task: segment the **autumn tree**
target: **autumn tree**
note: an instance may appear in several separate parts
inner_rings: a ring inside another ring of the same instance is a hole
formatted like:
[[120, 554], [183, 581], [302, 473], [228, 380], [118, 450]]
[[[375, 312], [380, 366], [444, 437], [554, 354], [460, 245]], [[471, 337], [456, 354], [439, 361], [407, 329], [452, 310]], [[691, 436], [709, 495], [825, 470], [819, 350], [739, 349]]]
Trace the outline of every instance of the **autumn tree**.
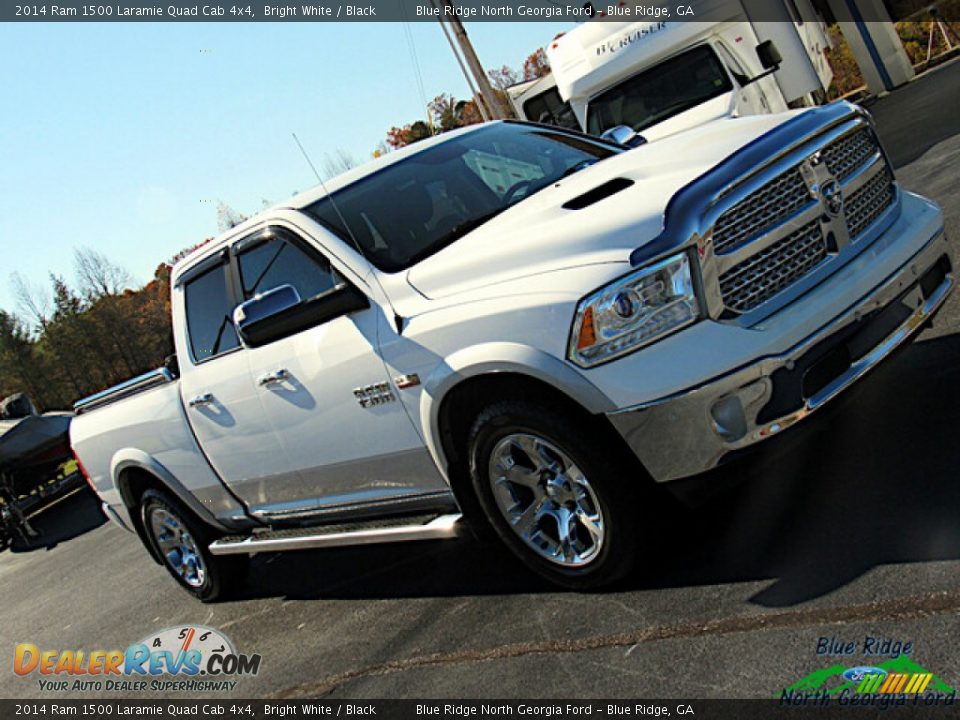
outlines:
[[[390, 148], [396, 149], [433, 136], [461, 127], [482, 122], [482, 118], [474, 100], [459, 100], [447, 93], [442, 93], [430, 101], [427, 108], [431, 124], [421, 120], [399, 127], [393, 127], [388, 131], [386, 141]], [[374, 152], [374, 158], [383, 154], [384, 148]]]
[[440, 133], [449, 131], [457, 128], [476, 123], [482, 120], [477, 109], [476, 104], [472, 101], [457, 101], [451, 94], [443, 93], [432, 100], [428, 106], [436, 131]]
[[521, 82], [521, 76], [517, 71], [504, 64], [498, 69], [492, 69], [487, 71], [490, 81], [496, 90], [504, 91], [508, 88]]
[[534, 80], [545, 76], [551, 73], [551, 68], [545, 52], [541, 47], [528, 56], [524, 62], [522, 68], [522, 76], [524, 81]]
[[419, 120], [399, 128], [395, 126], [388, 131], [386, 141], [394, 149], [399, 148], [430, 137], [434, 134], [433, 130], [423, 120]]
[[170, 265], [160, 264], [150, 282], [137, 290], [127, 287], [130, 274], [103, 256], [88, 249], [77, 250], [75, 266], [79, 290], [74, 289], [60, 276], [50, 275], [50, 297], [44, 297], [20, 278], [20, 287], [29, 289], [30, 313], [39, 319], [34, 330], [11, 313], [0, 310], [0, 397], [19, 391], [27, 392], [42, 409], [67, 408], [78, 399], [159, 366], [173, 350], [169, 300], [170, 286]]

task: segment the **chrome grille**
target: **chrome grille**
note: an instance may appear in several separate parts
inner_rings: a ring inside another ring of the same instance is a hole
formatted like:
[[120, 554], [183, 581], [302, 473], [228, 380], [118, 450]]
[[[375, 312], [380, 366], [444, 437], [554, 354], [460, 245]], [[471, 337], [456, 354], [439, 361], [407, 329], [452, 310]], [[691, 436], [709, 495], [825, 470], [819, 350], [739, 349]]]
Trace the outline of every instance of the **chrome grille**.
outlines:
[[795, 167], [779, 176], [742, 201], [720, 215], [714, 226], [714, 251], [719, 254], [734, 247], [774, 226], [811, 201], [810, 195], [799, 169]]
[[[714, 252], [719, 262], [734, 253], [747, 256], [723, 271], [719, 278], [720, 294], [725, 308], [736, 313], [749, 312], [796, 282], [838, 250], [828, 248], [820, 218], [813, 220], [809, 214], [804, 217], [811, 221], [791, 232], [786, 221], [812, 209], [816, 201], [801, 171], [802, 161], [786, 170], [722, 213], [712, 228]], [[882, 170], [859, 188], [846, 196], [844, 210], [850, 241], [855, 242], [895, 201], [896, 194], [893, 175], [882, 157]], [[868, 167], [880, 149], [873, 130], [863, 125], [821, 148], [819, 154], [830, 175], [842, 182], [857, 183], [853, 178], [857, 172]], [[749, 254], [750, 244], [765, 237], [757, 252]], [[776, 240], [777, 234], [790, 233]]]
[[852, 134], [833, 143], [823, 150], [822, 156], [832, 175], [839, 180], [845, 179], [874, 155], [878, 151], [878, 146], [874, 139], [872, 131], [868, 128], [863, 127]]
[[893, 203], [895, 196], [893, 177], [889, 170], [885, 168], [852, 195], [846, 204], [846, 219], [849, 233], [852, 239], [858, 236], [866, 229]]
[[799, 279], [827, 257], [827, 248], [818, 220], [808, 224], [723, 274], [720, 279], [721, 294], [727, 307], [737, 312], [746, 312], [773, 296]]

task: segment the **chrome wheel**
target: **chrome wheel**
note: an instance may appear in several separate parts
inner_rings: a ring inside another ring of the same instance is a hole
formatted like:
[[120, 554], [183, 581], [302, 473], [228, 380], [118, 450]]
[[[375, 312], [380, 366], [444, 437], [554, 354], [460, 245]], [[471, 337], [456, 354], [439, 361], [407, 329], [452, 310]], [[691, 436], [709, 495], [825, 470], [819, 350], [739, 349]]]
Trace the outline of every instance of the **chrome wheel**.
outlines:
[[203, 561], [195, 541], [187, 528], [177, 516], [162, 508], [155, 507], [150, 512], [149, 523], [152, 535], [156, 541], [161, 553], [172, 570], [190, 587], [197, 588], [203, 585], [206, 573]]
[[501, 512], [514, 532], [533, 550], [545, 559], [564, 567], [582, 567], [596, 559], [604, 543], [605, 525], [599, 501], [585, 475], [564, 452], [543, 438], [527, 433], [514, 433], [503, 437], [495, 446], [490, 456], [488, 472], [494, 498]]

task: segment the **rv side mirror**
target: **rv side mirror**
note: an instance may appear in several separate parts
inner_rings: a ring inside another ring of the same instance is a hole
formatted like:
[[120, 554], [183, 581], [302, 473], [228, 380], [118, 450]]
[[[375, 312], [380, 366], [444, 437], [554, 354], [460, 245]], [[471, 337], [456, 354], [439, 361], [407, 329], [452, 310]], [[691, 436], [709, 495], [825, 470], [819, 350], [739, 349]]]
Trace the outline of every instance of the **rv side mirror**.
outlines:
[[622, 146], [632, 148], [637, 147], [646, 143], [646, 139], [627, 125], [619, 125], [605, 131], [601, 134], [601, 138], [614, 142]]
[[782, 62], [782, 57], [778, 49], [772, 40], [768, 40], [756, 45], [756, 52], [762, 67], [766, 70], [777, 70]]

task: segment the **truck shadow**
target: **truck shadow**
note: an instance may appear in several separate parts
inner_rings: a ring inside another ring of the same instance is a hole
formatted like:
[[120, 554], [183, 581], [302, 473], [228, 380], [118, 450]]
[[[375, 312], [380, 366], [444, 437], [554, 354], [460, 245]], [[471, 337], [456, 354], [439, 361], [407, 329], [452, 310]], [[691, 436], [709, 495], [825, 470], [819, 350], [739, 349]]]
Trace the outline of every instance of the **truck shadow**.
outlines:
[[[772, 580], [770, 585], [747, 601], [763, 607], [788, 607], [826, 595], [880, 565], [960, 559], [960, 443], [955, 438], [960, 421], [960, 335], [950, 335], [910, 345], [807, 424], [766, 443], [763, 451], [698, 479], [706, 486], [737, 484], [659, 531], [656, 560], [616, 590], [650, 590]], [[246, 596], [285, 596], [292, 599], [422, 597], [557, 592], [527, 571], [496, 543], [469, 539], [256, 557]]]
[[30, 552], [40, 550], [50, 550], [59, 544], [80, 536], [104, 524], [107, 520], [100, 508], [100, 501], [85, 483], [76, 491], [62, 498], [32, 517], [30, 521], [38, 536], [25, 541], [23, 537], [15, 536], [9, 549], [16, 553]]
[[957, 481], [960, 453], [955, 430], [960, 420], [960, 335], [951, 335], [913, 344], [879, 368], [811, 423], [768, 443], [761, 453], [712, 475], [717, 481], [742, 480], [740, 486], [691, 513], [678, 537], [689, 538], [647, 587], [690, 586], [772, 578], [775, 582], [749, 599], [751, 603], [767, 607], [787, 607], [826, 595], [879, 565], [960, 559], [960, 485]]

